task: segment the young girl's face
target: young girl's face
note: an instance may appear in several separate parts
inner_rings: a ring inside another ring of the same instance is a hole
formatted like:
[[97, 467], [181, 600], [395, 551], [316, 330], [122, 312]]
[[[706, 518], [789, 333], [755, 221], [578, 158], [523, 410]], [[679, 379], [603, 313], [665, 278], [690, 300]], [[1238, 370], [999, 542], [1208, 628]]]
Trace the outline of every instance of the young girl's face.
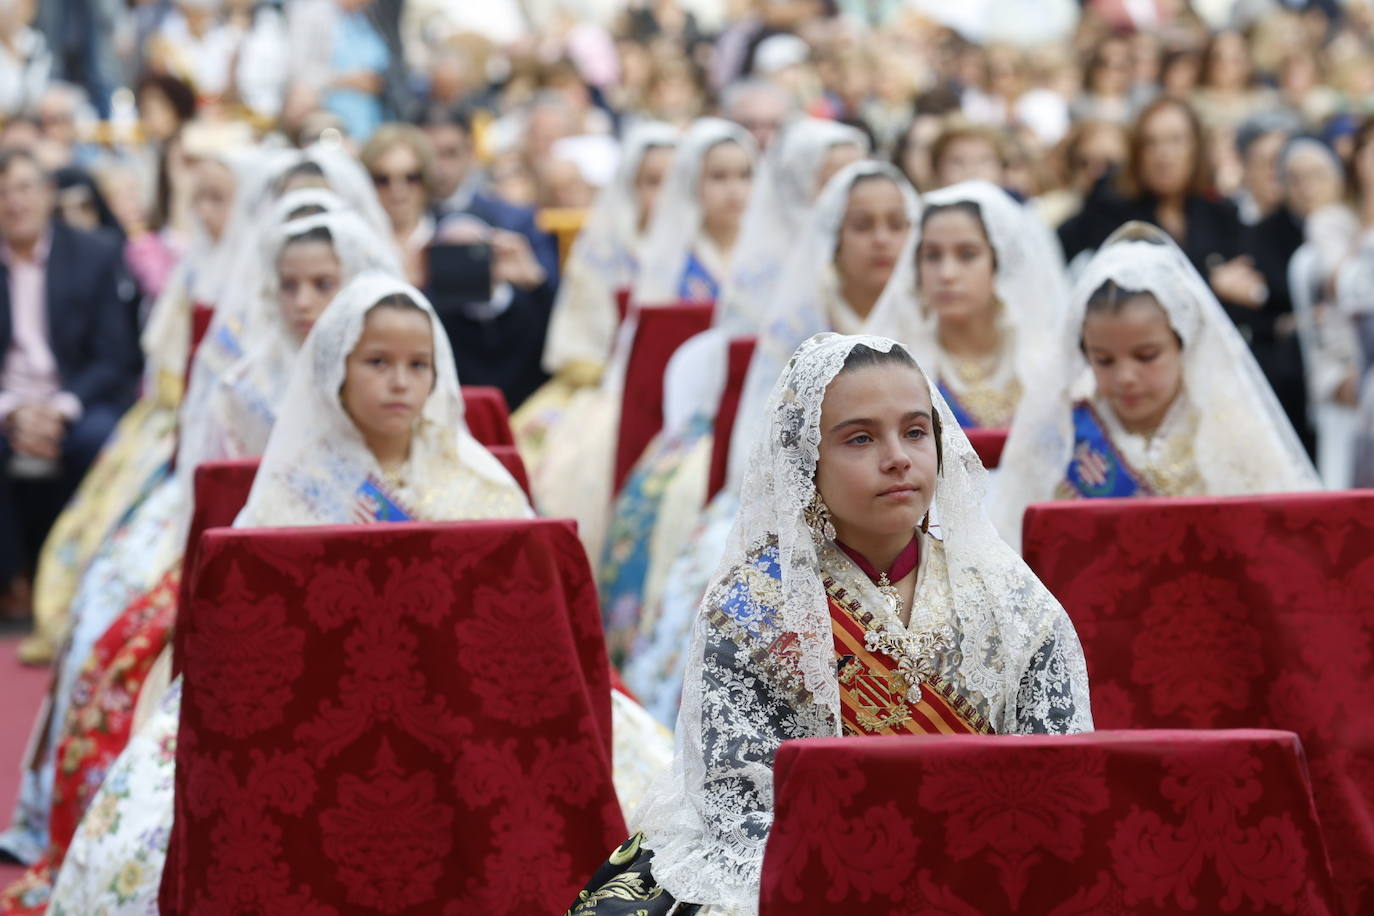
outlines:
[[346, 372], [341, 397], [343, 408], [368, 443], [393, 442], [402, 437], [409, 437], [435, 382], [433, 338], [429, 316], [422, 311], [406, 308], [382, 307], [369, 312], [357, 344], [346, 360]]
[[279, 305], [285, 322], [298, 343], [303, 342], [316, 321], [334, 297], [342, 283], [342, 268], [331, 244], [322, 240], [304, 240], [286, 244], [280, 255], [277, 264], [278, 275]]
[[916, 368], [889, 363], [842, 372], [829, 384], [822, 405], [816, 486], [831, 515], [839, 539], [853, 544], [912, 532], [926, 515], [935, 494], [938, 461], [934, 434], [932, 405], [926, 381]]
[[918, 288], [921, 302], [934, 310], [941, 320], [964, 321], [992, 313], [995, 301], [995, 256], [980, 220], [964, 209], [949, 209], [934, 214], [925, 220], [917, 252]]
[[639, 230], [644, 230], [648, 225], [658, 198], [659, 191], [670, 167], [673, 156], [673, 148], [665, 146], [656, 146], [646, 151], [641, 160], [634, 184], [634, 189], [637, 207]]
[[748, 200], [752, 181], [753, 167], [747, 152], [738, 143], [727, 141], [715, 145], [703, 159], [699, 192], [704, 224], [708, 230], [736, 231]]
[[852, 187], [838, 237], [835, 259], [835, 266], [843, 284], [879, 290], [886, 285], [901, 253], [910, 225], [901, 191], [893, 181], [885, 179], [870, 179], [859, 182]]
[[216, 241], [220, 239], [228, 221], [234, 193], [234, 175], [226, 165], [213, 159], [205, 159], [195, 165], [192, 198], [192, 210], [211, 239]]
[[1182, 387], [1182, 348], [1165, 312], [1150, 295], [1141, 295], [1130, 300], [1115, 312], [1093, 312], [1086, 317], [1082, 329], [1083, 349], [1093, 371], [1098, 393], [1104, 398], [1123, 425], [1132, 430], [1147, 432], [1157, 429]]

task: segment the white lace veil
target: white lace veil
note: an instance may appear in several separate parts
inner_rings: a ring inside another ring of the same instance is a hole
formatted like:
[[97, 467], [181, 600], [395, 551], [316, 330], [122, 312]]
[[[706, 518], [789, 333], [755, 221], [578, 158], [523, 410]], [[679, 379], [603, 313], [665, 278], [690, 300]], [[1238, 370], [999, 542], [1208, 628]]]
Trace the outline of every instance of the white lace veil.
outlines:
[[[787, 364], [767, 404], [767, 437], [755, 446], [743, 486], [741, 508], [723, 561], [694, 624], [672, 770], [658, 781], [633, 820], [654, 852], [653, 875], [677, 900], [722, 905], [737, 913], [755, 913], [763, 852], [772, 819], [772, 761], [779, 743], [790, 738], [840, 735], [839, 695], [831, 621], [815, 542], [802, 513], [813, 497], [824, 393], [857, 344], [885, 352], [898, 345], [886, 338], [822, 333], [806, 341]], [[1086, 669], [1076, 633], [1061, 606], [998, 535], [983, 511], [986, 471], [937, 390], [930, 385], [930, 396], [942, 423], [942, 464], [931, 515], [944, 546], [954, 618], [938, 622], [913, 618], [911, 633], [928, 624], [950, 640], [957, 660], [947, 676], [1000, 734], [1091, 729]], [[867, 606], [883, 606], [877, 594], [860, 596]], [[819, 550], [838, 554], [829, 543]]]
[[1314, 468], [1254, 358], [1210, 288], [1174, 242], [1153, 226], [1131, 222], [1114, 233], [1093, 257], [1077, 281], [1060, 328], [1035, 368], [1035, 384], [1024, 393], [999, 467], [998, 526], [1009, 542], [1019, 545], [1023, 512], [1029, 504], [1049, 500], [1069, 469], [1074, 443], [1072, 412], [1074, 401], [1093, 394], [1092, 375], [1080, 343], [1088, 298], [1108, 280], [1127, 290], [1150, 292], [1167, 314], [1171, 326], [1183, 341], [1183, 393], [1200, 415], [1192, 453], [1209, 495], [1232, 495], [1317, 489], [1321, 486]]
[[838, 294], [833, 266], [840, 228], [848, 205], [850, 190], [858, 180], [879, 176], [892, 180], [900, 189], [914, 230], [922, 203], [906, 178], [894, 166], [870, 159], [850, 164], [832, 176], [817, 199], [795, 241], [764, 321], [759, 328], [756, 346], [745, 379], [731, 441], [729, 479], [732, 490], [740, 481], [753, 445], [761, 431], [755, 422], [782, 370], [798, 346], [810, 336], [829, 330], [866, 331], [881, 326], [885, 315], [905, 303], [911, 312], [911, 297], [896, 295], [893, 283], [911, 282], [898, 263], [880, 301], [861, 328], [832, 328], [831, 302]]
[[[220, 433], [216, 426], [217, 417], [208, 408], [223, 374], [246, 355], [261, 347], [260, 328], [252, 327], [256, 319], [261, 326], [261, 300], [266, 294], [265, 284], [276, 281], [274, 265], [278, 251], [272, 241], [291, 214], [305, 208], [319, 208], [326, 212], [338, 211], [346, 204], [331, 191], [318, 188], [302, 188], [290, 192], [274, 202], [265, 214], [257, 218], [258, 228], [248, 244], [242, 242], [235, 269], [236, 284], [228, 284], [192, 362], [187, 386], [179, 414], [177, 467], [190, 471], [202, 461], [214, 458]], [[182, 481], [189, 499], [191, 482], [189, 474]], [[275, 335], [275, 327], [269, 323], [266, 332]]]
[[751, 136], [739, 125], [719, 118], [707, 117], [697, 120], [681, 137], [668, 175], [659, 193], [654, 215], [649, 227], [632, 296], [634, 304], [648, 306], [670, 304], [677, 300], [678, 285], [688, 256], [701, 229], [702, 216], [699, 195], [701, 172], [706, 155], [715, 146], [728, 141], [736, 142], [755, 160], [756, 146]]
[[[1002, 189], [984, 180], [961, 182], [924, 195], [925, 210], [970, 202], [977, 206], [997, 261], [995, 291], [1005, 310], [1003, 317], [1013, 331], [1016, 346], [1015, 367], [1024, 389], [1029, 378], [1031, 355], [1049, 340], [1061, 319], [1068, 293], [1062, 253], [1034, 211], [1020, 205]], [[916, 254], [921, 234], [919, 225], [908, 239], [907, 248], [885, 297], [897, 300], [880, 302], [877, 310], [881, 315], [874, 327], [875, 332], [892, 336], [907, 345], [922, 365], [935, 366], [938, 358], [937, 320], [933, 312], [924, 308], [910, 309], [905, 306], [917, 295]]]
[[818, 193], [816, 181], [829, 150], [837, 146], [855, 146], [864, 157], [870, 152], [868, 139], [859, 129], [830, 120], [803, 118], [788, 125], [766, 155], [762, 157], [748, 207], [742, 221], [739, 243], [714, 318], [714, 325], [733, 335], [754, 334], [765, 317], [783, 273], [783, 268]]
[[585, 361], [604, 364], [609, 358], [619, 320], [615, 293], [634, 281], [641, 242], [635, 184], [646, 153], [654, 148], [672, 148], [678, 143], [679, 130], [663, 122], [646, 122], [630, 127], [623, 142], [620, 163], [610, 183], [600, 192], [569, 254], [551, 316], [543, 360], [544, 369], [553, 374], [572, 362]]
[[283, 397], [279, 413], [247, 503], [235, 524], [240, 527], [347, 523], [355, 520], [357, 489], [370, 477], [383, 480], [381, 468], [342, 406], [339, 395], [345, 376], [345, 360], [361, 336], [368, 311], [383, 298], [400, 293], [427, 313], [433, 333], [436, 381], [417, 424], [405, 470], [406, 491], [414, 497], [406, 506], [423, 519], [519, 517], [530, 514], [523, 492], [507, 471], [468, 431], [458, 377], [449, 341], [427, 298], [395, 275], [370, 270], [352, 279], [325, 311], [302, 346]]
[[245, 323], [252, 329], [251, 344], [242, 357], [225, 371], [207, 407], [211, 424], [208, 435], [220, 441], [213, 454], [201, 455], [196, 463], [213, 458], [244, 457], [259, 454], [273, 425], [277, 400], [283, 391], [300, 344], [286, 323], [279, 302], [279, 275], [276, 264], [288, 242], [322, 228], [329, 233], [331, 246], [340, 265], [341, 287], [363, 271], [379, 270], [398, 275], [401, 271], [392, 247], [352, 210], [336, 210], [286, 222], [272, 232], [263, 245], [261, 287]]
[[[189, 352], [192, 308], [198, 302], [213, 302], [226, 281], [226, 263], [233, 236], [231, 225], [233, 201], [230, 214], [218, 240], [212, 238], [193, 210], [190, 216], [191, 236], [163, 290], [151, 308], [139, 341], [145, 357], [144, 392], [155, 390], [160, 376], [183, 380]], [[212, 157], [227, 167], [233, 176], [236, 188], [251, 182], [253, 172], [261, 158], [259, 154], [236, 149], [222, 152]]]

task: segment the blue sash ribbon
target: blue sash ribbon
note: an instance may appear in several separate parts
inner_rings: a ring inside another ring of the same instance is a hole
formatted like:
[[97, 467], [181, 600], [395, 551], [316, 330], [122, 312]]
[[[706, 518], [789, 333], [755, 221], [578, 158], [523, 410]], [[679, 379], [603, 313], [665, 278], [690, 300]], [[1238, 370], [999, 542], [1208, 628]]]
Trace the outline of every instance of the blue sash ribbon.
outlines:
[[[1151, 489], [1124, 460], [1112, 443], [1093, 407], [1086, 402], [1074, 405], [1073, 414], [1075, 440], [1073, 453], [1066, 474], [1067, 482], [1085, 498], [1152, 496]], [[1082, 476], [1079, 465], [1079, 457], [1085, 450], [1102, 461], [1105, 466], [1105, 481], [1099, 484], [1089, 482]]]
[[713, 301], [718, 297], [719, 287], [717, 280], [708, 272], [695, 253], [690, 253], [679, 281], [677, 295], [680, 300], [691, 302], [706, 302]]
[[373, 520], [379, 522], [396, 522], [413, 520], [411, 515], [398, 505], [394, 499], [370, 476], [362, 483], [357, 492], [359, 507]]
[[959, 425], [963, 429], [970, 429], [979, 428], [980, 424], [947, 385], [944, 381], [939, 381], [936, 388], [945, 400]]

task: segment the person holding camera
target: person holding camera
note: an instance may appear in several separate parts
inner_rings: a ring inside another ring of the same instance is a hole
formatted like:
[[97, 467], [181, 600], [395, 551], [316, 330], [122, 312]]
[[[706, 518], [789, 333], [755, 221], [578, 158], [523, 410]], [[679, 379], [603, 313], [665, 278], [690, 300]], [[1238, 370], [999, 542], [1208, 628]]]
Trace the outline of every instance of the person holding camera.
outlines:
[[498, 386], [513, 409], [548, 379], [540, 364], [557, 282], [556, 263], [547, 263], [537, 255], [532, 218], [527, 233], [512, 229], [499, 208], [479, 208], [476, 194], [471, 209], [443, 215], [433, 207], [435, 192], [435, 158], [429, 138], [417, 127], [391, 123], [377, 130], [362, 151], [362, 160], [371, 175], [402, 256], [407, 278], [430, 296], [451, 343], [465, 384]]

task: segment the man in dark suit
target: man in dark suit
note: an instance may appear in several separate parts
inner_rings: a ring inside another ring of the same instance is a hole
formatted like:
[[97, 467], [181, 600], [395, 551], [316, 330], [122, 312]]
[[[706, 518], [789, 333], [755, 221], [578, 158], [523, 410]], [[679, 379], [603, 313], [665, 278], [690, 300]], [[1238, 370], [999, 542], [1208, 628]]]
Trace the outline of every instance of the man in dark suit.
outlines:
[[[446, 301], [442, 290], [428, 290], [452, 345], [463, 384], [501, 387], [513, 409], [548, 379], [541, 366], [545, 336], [558, 281], [558, 255], [556, 239], [537, 228], [533, 210], [508, 203], [481, 191], [482, 177], [476, 166], [470, 124], [460, 112], [438, 109], [426, 113], [422, 124], [434, 147], [435, 219], [440, 229], [439, 242], [489, 241], [492, 247], [493, 279], [498, 285], [496, 301], [473, 308]], [[479, 223], [490, 231], [474, 233], [464, 223]]]
[[0, 150], [0, 591], [13, 589], [35, 558], [49, 527], [136, 393], [140, 360], [135, 331], [118, 293], [123, 270], [120, 247], [110, 240], [67, 227], [53, 219], [54, 185], [32, 154], [19, 150]]

